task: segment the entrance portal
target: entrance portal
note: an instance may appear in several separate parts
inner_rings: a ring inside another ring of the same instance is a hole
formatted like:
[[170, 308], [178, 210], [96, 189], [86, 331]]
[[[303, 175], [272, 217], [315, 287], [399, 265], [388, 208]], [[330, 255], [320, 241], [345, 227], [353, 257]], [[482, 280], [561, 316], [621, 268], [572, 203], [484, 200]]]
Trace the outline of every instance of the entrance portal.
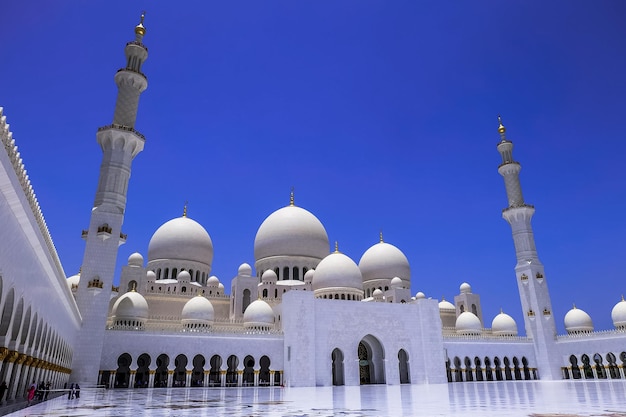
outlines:
[[376, 337], [367, 334], [361, 341], [358, 346], [359, 372], [360, 385], [369, 384], [385, 384], [384, 351], [381, 344]]

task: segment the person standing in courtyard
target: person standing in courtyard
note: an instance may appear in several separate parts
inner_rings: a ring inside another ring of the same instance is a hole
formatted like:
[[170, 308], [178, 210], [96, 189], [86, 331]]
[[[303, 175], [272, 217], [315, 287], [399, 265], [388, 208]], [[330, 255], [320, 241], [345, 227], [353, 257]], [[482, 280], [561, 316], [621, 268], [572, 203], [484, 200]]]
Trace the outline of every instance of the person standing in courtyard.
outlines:
[[68, 400], [72, 399], [74, 395], [74, 383], [72, 383], [68, 391]]
[[35, 381], [33, 381], [28, 391], [27, 398], [28, 403], [30, 406], [30, 404], [33, 399], [34, 398], [37, 385], [36, 385]]
[[80, 387], [78, 383], [76, 383], [75, 388], [75, 397], [76, 399], [80, 398]]

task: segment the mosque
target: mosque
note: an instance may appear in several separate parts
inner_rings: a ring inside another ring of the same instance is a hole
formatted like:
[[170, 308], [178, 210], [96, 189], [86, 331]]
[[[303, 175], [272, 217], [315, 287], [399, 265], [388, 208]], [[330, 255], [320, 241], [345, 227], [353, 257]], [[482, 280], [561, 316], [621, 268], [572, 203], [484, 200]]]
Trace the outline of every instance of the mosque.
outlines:
[[0, 221], [2, 233], [0, 252], [0, 379], [9, 382], [9, 398], [19, 397], [31, 381], [49, 380], [57, 388], [70, 381], [113, 388], [177, 387], [312, 386], [376, 384], [429, 384], [470, 381], [589, 379], [626, 379], [626, 301], [620, 300], [611, 311], [615, 329], [597, 332], [588, 314], [574, 307], [564, 318], [567, 335], [557, 334], [546, 277], [535, 246], [531, 221], [535, 208], [524, 200], [519, 177], [520, 165], [513, 157], [513, 146], [500, 119], [497, 150], [502, 159], [497, 171], [504, 179], [508, 205], [501, 214], [511, 226], [517, 261], [515, 272], [524, 319], [525, 336], [518, 335], [518, 324], [504, 311], [492, 318], [483, 317], [480, 298], [467, 283], [462, 283], [454, 300], [436, 300], [411, 291], [411, 269], [405, 254], [382, 237], [356, 261], [332, 247], [323, 224], [309, 211], [297, 205], [292, 192], [288, 204], [269, 214], [258, 228], [254, 242], [254, 265], [240, 264], [228, 290], [211, 272], [214, 244], [205, 228], [184, 213], [160, 226], [152, 236], [146, 254], [132, 253], [121, 273], [118, 287], [113, 286], [118, 247], [126, 241], [122, 228], [132, 161], [144, 149], [145, 137], [134, 128], [140, 94], [148, 87], [142, 67], [149, 53], [143, 41], [146, 30], [142, 20], [135, 28], [135, 39], [125, 44], [126, 66], [115, 74], [118, 93], [113, 122], [98, 129], [96, 137], [104, 155], [89, 227], [81, 233], [86, 243], [81, 273], [67, 279], [11, 132], [0, 108]]

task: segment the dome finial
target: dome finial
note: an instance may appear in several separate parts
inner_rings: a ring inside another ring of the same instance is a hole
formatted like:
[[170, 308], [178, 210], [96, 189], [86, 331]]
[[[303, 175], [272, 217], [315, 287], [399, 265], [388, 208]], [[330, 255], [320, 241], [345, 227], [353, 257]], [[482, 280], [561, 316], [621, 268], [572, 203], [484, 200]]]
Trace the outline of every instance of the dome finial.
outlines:
[[573, 309], [577, 309], [575, 303], [573, 303]]
[[622, 293], [621, 297], [621, 301], [626, 301], [624, 300], [624, 296]]
[[290, 195], [290, 206], [294, 206], [295, 205], [294, 202], [294, 188], [292, 185]]
[[381, 228], [379, 235], [380, 237], [380, 243], [383, 243], [384, 242], [383, 237], [383, 232]]
[[146, 31], [145, 27], [143, 26], [145, 15], [145, 11], [142, 11], [141, 17], [140, 18], [140, 22], [135, 28], [135, 32], [136, 34], [139, 38], [144, 36]]
[[503, 314], [503, 310], [501, 306], [500, 309], [500, 314]]
[[339, 253], [338, 246], [338, 241], [335, 241], [335, 253]]
[[504, 141], [506, 140], [506, 136], [505, 135], [506, 129], [502, 122], [502, 119], [500, 115], [498, 115], [498, 121], [499, 123], [498, 132], [500, 135], [502, 140]]
[[132, 287], [131, 288], [131, 292], [136, 292], [137, 283], [133, 281]]
[[183, 212], [182, 218], [183, 217], [187, 218], [187, 213], [188, 201], [185, 201]]

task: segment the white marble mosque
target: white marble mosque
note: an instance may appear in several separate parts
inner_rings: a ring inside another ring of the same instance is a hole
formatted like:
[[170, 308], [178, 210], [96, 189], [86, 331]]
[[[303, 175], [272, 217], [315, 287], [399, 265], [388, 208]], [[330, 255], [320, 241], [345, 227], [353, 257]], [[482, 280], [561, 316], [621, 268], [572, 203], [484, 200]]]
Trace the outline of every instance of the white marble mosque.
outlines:
[[[67, 279], [5, 117], [0, 109], [0, 220], [2, 235], [0, 250], [0, 379], [9, 383], [7, 398], [21, 397], [30, 381], [50, 380], [57, 389], [70, 382], [121, 389], [219, 387], [220, 392], [260, 386], [311, 387], [356, 386], [369, 384], [427, 386], [457, 382], [501, 381], [501, 386], [518, 381], [577, 379], [615, 380], [626, 378], [626, 300], [618, 301], [612, 313], [615, 329], [595, 332], [591, 318], [583, 310], [574, 308], [564, 317], [567, 334], [558, 336], [546, 277], [536, 249], [531, 224], [535, 208], [524, 201], [519, 177], [520, 165], [513, 157], [513, 147], [500, 120], [497, 148], [502, 160], [497, 170], [504, 180], [508, 204], [501, 215], [511, 225], [517, 261], [511, 278], [517, 281], [525, 323], [517, 323], [503, 311], [494, 318], [483, 317], [480, 298], [467, 283], [462, 283], [454, 300], [435, 300], [411, 291], [411, 268], [404, 253], [382, 237], [357, 262], [331, 246], [324, 226], [310, 211], [296, 205], [293, 192], [287, 205], [271, 213], [259, 227], [254, 242], [254, 265], [239, 264], [229, 290], [211, 273], [213, 243], [206, 229], [184, 213], [156, 229], [145, 254], [131, 254], [119, 277], [114, 277], [118, 247], [126, 241], [122, 228], [132, 161], [142, 150], [146, 139], [134, 128], [140, 94], [148, 87], [142, 67], [148, 56], [143, 19], [135, 28], [135, 39], [125, 45], [126, 66], [115, 74], [118, 93], [113, 122], [98, 129], [96, 137], [104, 153], [89, 227], [81, 233], [86, 243], [81, 273]], [[518, 334], [518, 326], [524, 326], [525, 336]]]

